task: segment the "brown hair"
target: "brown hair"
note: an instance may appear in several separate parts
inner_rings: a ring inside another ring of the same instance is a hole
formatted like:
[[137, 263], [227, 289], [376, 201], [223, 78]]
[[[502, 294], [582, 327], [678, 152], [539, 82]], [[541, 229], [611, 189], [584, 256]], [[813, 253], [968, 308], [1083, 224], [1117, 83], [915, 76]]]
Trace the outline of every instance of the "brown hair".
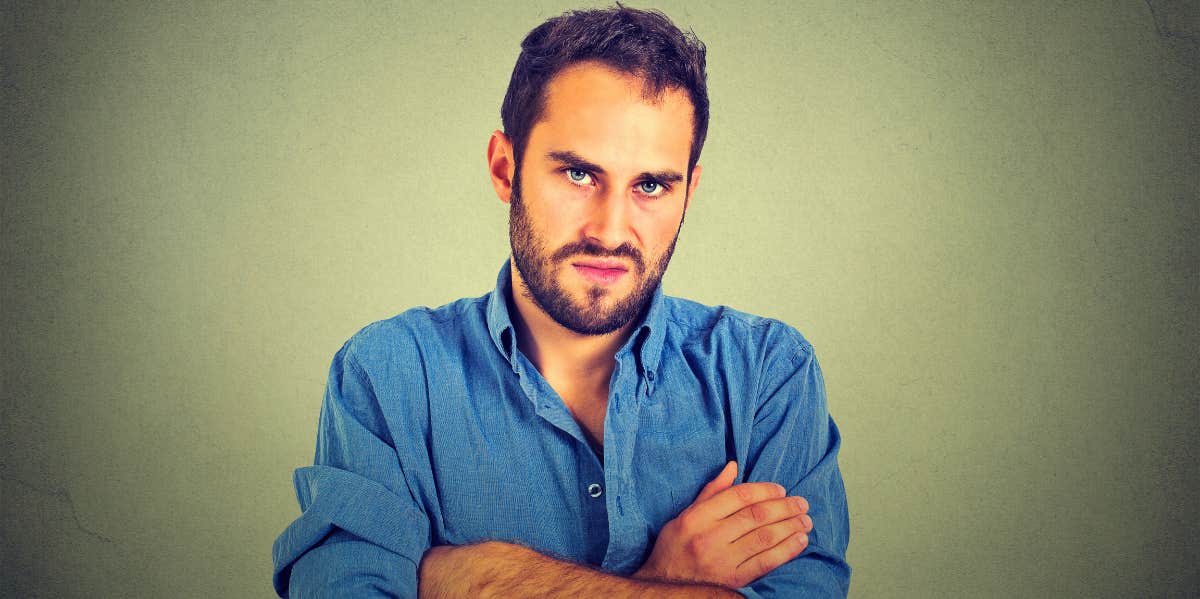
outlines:
[[562, 69], [574, 63], [595, 60], [617, 70], [643, 79], [647, 98], [657, 98], [667, 88], [680, 88], [688, 92], [693, 108], [693, 135], [688, 167], [688, 179], [700, 155], [707, 131], [709, 112], [705, 66], [705, 45], [690, 31], [684, 34], [662, 12], [634, 9], [619, 5], [612, 8], [568, 12], [548, 20], [530, 32], [522, 42], [522, 51], [517, 60], [501, 110], [504, 131], [514, 145], [515, 162], [519, 165], [531, 130], [544, 112], [544, 90], [549, 81]]

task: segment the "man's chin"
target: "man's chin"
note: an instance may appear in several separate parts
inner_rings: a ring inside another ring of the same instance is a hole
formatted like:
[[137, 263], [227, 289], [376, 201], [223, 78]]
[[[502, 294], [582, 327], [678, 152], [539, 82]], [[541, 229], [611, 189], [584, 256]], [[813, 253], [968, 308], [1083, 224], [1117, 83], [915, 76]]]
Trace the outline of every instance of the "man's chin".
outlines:
[[610, 287], [586, 285], [571, 295], [571, 304], [579, 312], [589, 315], [606, 316], [610, 315], [622, 305], [630, 301], [634, 293], [632, 290], [616, 289]]
[[577, 300], [571, 302], [571, 308], [577, 321], [606, 321], [612, 317], [615, 307], [615, 303], [606, 298], [597, 302], [585, 301], [581, 302]]
[[602, 335], [611, 333], [629, 324], [640, 312], [641, 305], [635, 309], [630, 305], [635, 302], [639, 287], [634, 273], [629, 273], [628, 280], [611, 285], [598, 285], [590, 281], [582, 280], [574, 273], [558, 271], [554, 279], [557, 284], [544, 295], [535, 300], [551, 318], [567, 329], [582, 335]]
[[572, 297], [569, 305], [570, 313], [561, 315], [568, 318], [573, 326], [568, 326], [566, 322], [558, 321], [578, 333], [585, 334], [604, 334], [623, 327], [627, 322], [613, 323], [621, 304], [620, 298], [613, 298], [609, 293], [602, 298], [595, 301], [587, 298], [581, 299], [577, 296]]

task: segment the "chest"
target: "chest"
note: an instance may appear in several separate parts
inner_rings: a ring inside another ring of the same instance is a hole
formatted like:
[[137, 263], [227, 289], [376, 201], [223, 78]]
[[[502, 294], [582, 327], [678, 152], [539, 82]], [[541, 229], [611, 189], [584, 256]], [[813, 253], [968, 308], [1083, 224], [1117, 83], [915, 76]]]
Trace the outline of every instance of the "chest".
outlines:
[[595, 392], [584, 394], [560, 394], [571, 415], [579, 425], [592, 448], [598, 456], [602, 456], [604, 435], [604, 425], [607, 412], [608, 400], [606, 392]]
[[520, 543], [584, 563], [613, 566], [636, 565], [652, 545], [654, 533], [692, 501], [709, 476], [731, 457], [726, 454], [732, 442], [746, 436], [728, 434], [730, 422], [722, 396], [709, 391], [699, 377], [676, 377], [652, 394], [635, 384], [615, 384], [610, 391], [583, 393], [576, 389], [552, 389], [545, 379], [506, 378], [484, 385], [448, 389], [429, 404], [429, 435], [402, 434], [395, 438], [413, 441], [419, 452], [428, 450], [429, 469], [435, 473], [417, 494], [426, 498], [425, 508], [435, 523], [433, 534], [435, 544], [465, 544], [488, 538]]

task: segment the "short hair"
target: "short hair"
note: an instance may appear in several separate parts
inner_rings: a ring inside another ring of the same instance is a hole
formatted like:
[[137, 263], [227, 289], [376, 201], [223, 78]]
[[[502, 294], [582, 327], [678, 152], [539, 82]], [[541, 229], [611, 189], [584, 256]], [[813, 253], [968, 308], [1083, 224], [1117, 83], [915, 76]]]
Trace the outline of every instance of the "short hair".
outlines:
[[705, 65], [705, 46], [692, 31], [682, 32], [660, 11], [635, 9], [619, 5], [611, 8], [567, 12], [548, 20], [531, 31], [523, 41], [501, 109], [502, 121], [505, 133], [513, 143], [516, 164], [520, 164], [531, 130], [543, 115], [545, 104], [545, 87], [554, 76], [567, 66], [584, 61], [598, 61], [616, 70], [642, 79], [647, 99], [659, 97], [667, 88], [680, 88], [688, 93], [693, 109], [693, 133], [687, 176], [698, 161], [707, 132], [709, 113]]

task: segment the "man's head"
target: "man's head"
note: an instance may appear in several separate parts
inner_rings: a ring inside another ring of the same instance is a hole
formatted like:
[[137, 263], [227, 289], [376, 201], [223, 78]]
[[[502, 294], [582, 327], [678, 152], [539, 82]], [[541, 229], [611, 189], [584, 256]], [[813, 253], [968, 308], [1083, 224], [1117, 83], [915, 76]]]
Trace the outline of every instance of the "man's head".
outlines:
[[523, 287], [523, 295], [563, 327], [580, 334], [605, 334], [621, 329], [641, 313], [659, 283], [672, 254], [690, 197], [699, 180], [698, 158], [708, 123], [704, 71], [704, 49], [698, 40], [679, 31], [662, 15], [620, 7], [606, 10], [570, 13], [541, 25], [527, 36], [503, 106], [505, 133], [495, 132], [487, 150], [493, 183], [502, 200], [511, 202], [510, 229], [515, 281]]
[[604, 64], [616, 71], [637, 77], [644, 82], [644, 91], [648, 100], [657, 97], [670, 87], [683, 90], [691, 101], [693, 116], [688, 172], [697, 164], [706, 136], [709, 119], [709, 109], [705, 65], [705, 45], [692, 33], [683, 33], [663, 13], [618, 6], [614, 8], [569, 12], [548, 20], [530, 32], [523, 41], [501, 109], [504, 131], [512, 143], [517, 164], [521, 162], [530, 131], [544, 115], [546, 86], [562, 70], [576, 63], [592, 61]]

